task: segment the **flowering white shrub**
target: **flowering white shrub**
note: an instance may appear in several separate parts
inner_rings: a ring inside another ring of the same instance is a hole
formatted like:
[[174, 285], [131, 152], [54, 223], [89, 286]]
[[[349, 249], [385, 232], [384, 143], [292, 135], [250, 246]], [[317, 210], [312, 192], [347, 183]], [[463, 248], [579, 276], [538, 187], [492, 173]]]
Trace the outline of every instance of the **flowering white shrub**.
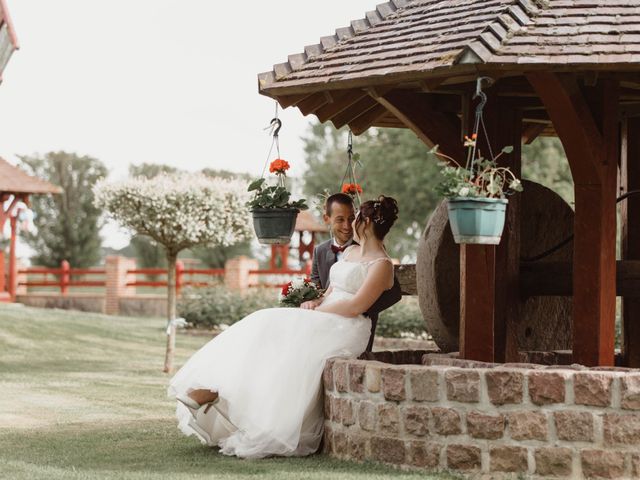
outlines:
[[101, 182], [94, 186], [95, 206], [105, 209], [113, 219], [137, 233], [147, 235], [165, 247], [168, 261], [168, 336], [164, 372], [171, 372], [175, 345], [176, 289], [175, 282], [175, 270], [177, 255], [181, 250], [198, 245], [214, 245], [229, 246], [252, 237], [249, 211], [247, 206], [250, 196], [243, 181], [214, 178], [199, 174], [179, 173], [175, 174], [162, 174], [152, 178], [138, 177], [115, 183]]
[[250, 214], [246, 205], [250, 197], [243, 182], [209, 177], [199, 174], [162, 174], [150, 179], [139, 177], [113, 183], [101, 182], [94, 187], [95, 202], [97, 207], [104, 208], [116, 221], [138, 233], [147, 235], [166, 247], [168, 251], [175, 252], [197, 245], [215, 245], [230, 246], [252, 237], [252, 231], [250, 221]]

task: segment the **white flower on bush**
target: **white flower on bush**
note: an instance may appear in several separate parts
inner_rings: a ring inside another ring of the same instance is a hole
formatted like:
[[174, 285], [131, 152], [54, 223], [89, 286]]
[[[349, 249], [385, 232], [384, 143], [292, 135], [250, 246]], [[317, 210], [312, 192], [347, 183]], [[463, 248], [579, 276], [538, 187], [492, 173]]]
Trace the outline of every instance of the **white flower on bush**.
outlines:
[[468, 187], [463, 187], [459, 189], [458, 195], [461, 197], [467, 197], [470, 193], [470, 188]]

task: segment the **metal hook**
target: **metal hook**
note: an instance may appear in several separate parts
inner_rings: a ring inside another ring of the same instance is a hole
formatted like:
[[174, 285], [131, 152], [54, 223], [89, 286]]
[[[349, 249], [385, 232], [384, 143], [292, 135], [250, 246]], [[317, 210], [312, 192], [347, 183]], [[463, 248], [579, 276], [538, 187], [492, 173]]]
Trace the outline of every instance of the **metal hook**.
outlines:
[[350, 158], [353, 153], [353, 141], [352, 132], [353, 131], [349, 130], [348, 135], [348, 145], [347, 152], [349, 155]]
[[277, 137], [281, 128], [282, 128], [282, 121], [278, 118], [276, 117], [271, 120], [270, 125], [273, 130], [272, 136]]
[[487, 82], [487, 86], [493, 85], [493, 79], [485, 76], [486, 77], [480, 77], [477, 79], [476, 90], [475, 94], [473, 98], [481, 97], [481, 101], [476, 108], [476, 114], [480, 114], [485, 106], [488, 100], [487, 95], [483, 92], [482, 87], [482, 83], [485, 79]]

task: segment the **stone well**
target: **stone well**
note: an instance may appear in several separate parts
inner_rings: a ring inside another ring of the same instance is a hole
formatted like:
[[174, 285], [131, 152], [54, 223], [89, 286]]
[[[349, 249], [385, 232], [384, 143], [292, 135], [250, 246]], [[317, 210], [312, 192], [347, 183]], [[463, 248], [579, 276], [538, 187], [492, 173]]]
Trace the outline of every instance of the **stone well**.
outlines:
[[324, 370], [325, 429], [324, 451], [334, 457], [359, 461], [369, 460], [426, 470], [450, 470], [469, 478], [526, 478], [535, 479], [558, 478], [640, 478], [640, 371], [620, 368], [587, 368], [579, 366], [547, 366], [531, 364], [488, 364], [465, 361], [434, 353], [402, 351], [369, 353], [370, 360], [331, 359]]

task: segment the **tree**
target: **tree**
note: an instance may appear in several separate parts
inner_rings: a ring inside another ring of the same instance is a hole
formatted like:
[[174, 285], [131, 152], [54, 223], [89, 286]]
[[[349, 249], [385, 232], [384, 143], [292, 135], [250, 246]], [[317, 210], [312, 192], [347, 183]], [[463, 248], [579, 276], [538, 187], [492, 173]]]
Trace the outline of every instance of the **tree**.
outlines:
[[[435, 185], [439, 179], [439, 167], [427, 154], [428, 149], [411, 131], [398, 129], [377, 129], [354, 138], [354, 151], [360, 154], [361, 167], [356, 169], [358, 180], [364, 189], [363, 200], [382, 194], [396, 198], [400, 207], [400, 216], [385, 242], [391, 255], [408, 261], [415, 258], [417, 242], [429, 216], [441, 200], [434, 190]], [[303, 139], [308, 169], [305, 175], [305, 193], [310, 196], [328, 189], [333, 193], [339, 190], [347, 163], [346, 144], [347, 129], [336, 131], [332, 126], [315, 123], [311, 127], [309, 135]]]
[[539, 137], [530, 145], [523, 146], [522, 174], [523, 178], [537, 182], [553, 190], [557, 193], [568, 203], [573, 205], [574, 201], [574, 186], [571, 173], [568, 162], [561, 143], [559, 139], [554, 137]]
[[150, 179], [139, 177], [116, 183], [101, 183], [95, 186], [96, 204], [107, 211], [117, 221], [139, 234], [148, 236], [165, 248], [168, 268], [168, 310], [169, 330], [164, 372], [171, 372], [175, 345], [176, 292], [175, 271], [178, 252], [199, 245], [217, 245], [230, 246], [246, 240], [252, 236], [249, 213], [246, 206], [249, 196], [244, 182], [206, 177], [201, 174], [162, 174]]
[[94, 204], [93, 186], [109, 172], [102, 162], [94, 158], [61, 151], [48, 153], [43, 156], [20, 156], [21, 166], [31, 174], [44, 179], [62, 188], [64, 193], [57, 195], [32, 196], [31, 207], [34, 212], [34, 223], [38, 230], [37, 234], [25, 234], [25, 241], [36, 253], [32, 260], [37, 264], [49, 267], [58, 267], [63, 260], [67, 260], [73, 267], [84, 268], [95, 265], [100, 259], [101, 238], [99, 234], [102, 223], [101, 218], [102, 210]]

